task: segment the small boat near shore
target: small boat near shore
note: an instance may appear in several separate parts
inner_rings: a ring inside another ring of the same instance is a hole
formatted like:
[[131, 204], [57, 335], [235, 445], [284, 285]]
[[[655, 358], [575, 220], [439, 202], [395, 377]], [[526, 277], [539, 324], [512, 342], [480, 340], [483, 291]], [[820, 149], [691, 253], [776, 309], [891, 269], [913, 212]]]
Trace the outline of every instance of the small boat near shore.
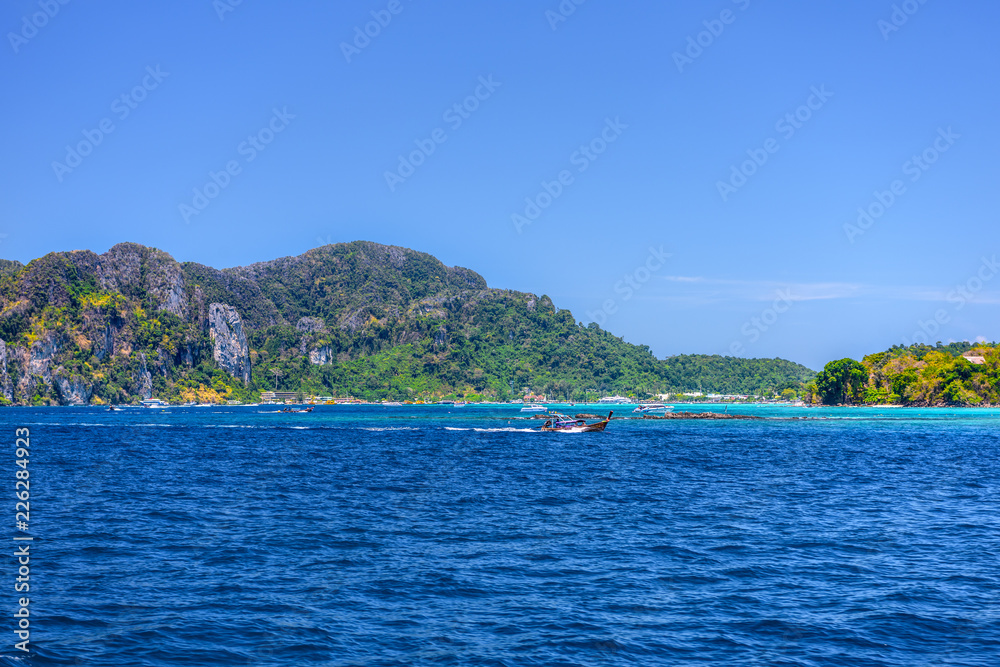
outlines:
[[561, 415], [557, 416], [553, 419], [546, 421], [539, 429], [544, 432], [576, 433], [591, 432], [603, 432], [613, 416], [613, 411], [608, 414], [607, 418], [600, 421], [588, 424], [582, 419], [574, 419]]
[[313, 407], [308, 407], [310, 408], [301, 409], [285, 408], [279, 411], [279, 413], [310, 413], [313, 411]]
[[530, 405], [524, 405], [520, 410], [521, 413], [543, 413], [548, 411], [547, 407], [543, 405], [536, 405], [532, 404]]
[[608, 396], [600, 398], [599, 401], [600, 404], [627, 404], [630, 402], [628, 398], [617, 395], [613, 396]]
[[673, 411], [674, 406], [657, 403], [650, 403], [648, 404], [640, 404], [637, 408], [633, 410], [633, 413], [638, 413], [644, 415], [664, 415]]

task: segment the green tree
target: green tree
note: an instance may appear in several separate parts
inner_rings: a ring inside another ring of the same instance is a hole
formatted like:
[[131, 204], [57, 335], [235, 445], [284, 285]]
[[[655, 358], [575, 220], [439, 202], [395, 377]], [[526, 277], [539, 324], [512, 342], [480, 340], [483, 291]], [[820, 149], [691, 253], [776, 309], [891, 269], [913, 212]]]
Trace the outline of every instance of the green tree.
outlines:
[[829, 405], [837, 404], [856, 403], [861, 399], [868, 376], [868, 372], [864, 365], [850, 358], [829, 362], [817, 376], [816, 381], [817, 390], [823, 403]]

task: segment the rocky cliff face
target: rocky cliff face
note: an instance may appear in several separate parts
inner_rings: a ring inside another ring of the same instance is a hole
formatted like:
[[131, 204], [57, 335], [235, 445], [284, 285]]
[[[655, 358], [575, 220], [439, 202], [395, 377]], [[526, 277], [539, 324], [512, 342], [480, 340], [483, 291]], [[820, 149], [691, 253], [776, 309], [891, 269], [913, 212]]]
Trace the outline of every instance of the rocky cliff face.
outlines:
[[57, 373], [53, 374], [52, 382], [60, 403], [64, 405], [88, 405], [93, 394], [93, 387], [84, 377], [76, 374], [68, 375], [62, 368]]
[[0, 339], [0, 394], [8, 401], [13, 401], [12, 384], [8, 373], [7, 364], [8, 360], [7, 355], [7, 347], [5, 342]]
[[235, 377], [240, 379], [245, 383], [249, 383], [251, 370], [250, 363], [249, 348], [241, 317], [233, 306], [213, 302], [209, 307], [208, 318], [210, 335], [213, 342], [213, 357], [218, 365]]
[[296, 324], [296, 330], [302, 334], [299, 343], [300, 354], [307, 356], [312, 365], [325, 365], [332, 364], [335, 356], [333, 350], [330, 345], [324, 343], [325, 337], [328, 333], [324, 320], [316, 317], [301, 317]]
[[36, 341], [28, 349], [22, 348], [17, 349], [21, 370], [17, 389], [21, 396], [28, 398], [34, 394], [35, 387], [40, 383], [51, 384], [52, 376], [52, 363], [60, 347], [57, 337], [53, 332], [48, 332]]
[[133, 392], [143, 399], [147, 399], [152, 398], [152, 375], [149, 370], [147, 364], [147, 359], [145, 353], [140, 353], [139, 356], [140, 365], [134, 377], [135, 386]]
[[156, 310], [164, 310], [186, 319], [188, 309], [183, 270], [178, 262], [165, 252], [133, 243], [123, 243], [114, 246], [102, 255], [96, 257], [94, 269], [98, 283], [102, 289], [128, 295], [144, 292]]
[[333, 363], [334, 357], [332, 350], [329, 346], [320, 346], [309, 351], [309, 359], [311, 364], [318, 365], [327, 365]]
[[296, 325], [296, 329], [301, 332], [310, 334], [320, 332], [325, 329], [325, 324], [322, 319], [314, 317], [301, 317]]

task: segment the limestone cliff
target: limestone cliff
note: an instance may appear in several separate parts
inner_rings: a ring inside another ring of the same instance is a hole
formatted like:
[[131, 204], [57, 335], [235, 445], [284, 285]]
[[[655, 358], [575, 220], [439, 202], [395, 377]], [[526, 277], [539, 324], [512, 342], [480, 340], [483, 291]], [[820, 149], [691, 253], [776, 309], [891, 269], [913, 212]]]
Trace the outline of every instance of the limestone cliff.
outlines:
[[311, 364], [318, 365], [327, 365], [333, 363], [334, 356], [331, 347], [327, 345], [315, 348], [309, 351], [308, 355]]
[[183, 271], [180, 264], [165, 252], [133, 243], [122, 243], [114, 246], [102, 255], [97, 256], [94, 268], [99, 286], [103, 289], [127, 295], [145, 293], [155, 309], [164, 310], [183, 318], [187, 316], [187, 303]]
[[307, 356], [312, 365], [325, 365], [332, 364], [335, 355], [331, 346], [325, 340], [329, 333], [323, 319], [315, 317], [301, 317], [296, 324], [296, 329], [301, 335], [299, 345], [300, 354]]
[[145, 353], [138, 354], [140, 365], [135, 375], [134, 380], [135, 384], [134, 389], [134, 393], [143, 399], [148, 399], [152, 397], [152, 375], [149, 370], [147, 364], [147, 359]]
[[208, 317], [210, 335], [213, 342], [213, 357], [218, 366], [245, 383], [249, 383], [250, 377], [250, 363], [249, 348], [241, 317], [233, 306], [217, 303], [210, 303]]
[[69, 374], [61, 368], [52, 375], [52, 383], [62, 405], [88, 405], [93, 394], [93, 387], [83, 376], [76, 374]]
[[20, 395], [27, 398], [32, 396], [40, 383], [49, 386], [52, 379], [52, 362], [60, 348], [56, 334], [47, 331], [44, 336], [35, 341], [29, 348], [15, 348], [16, 355], [15, 360], [19, 368], [17, 390]]
[[0, 395], [8, 401], [13, 401], [12, 385], [7, 368], [7, 347], [5, 342], [0, 339]]

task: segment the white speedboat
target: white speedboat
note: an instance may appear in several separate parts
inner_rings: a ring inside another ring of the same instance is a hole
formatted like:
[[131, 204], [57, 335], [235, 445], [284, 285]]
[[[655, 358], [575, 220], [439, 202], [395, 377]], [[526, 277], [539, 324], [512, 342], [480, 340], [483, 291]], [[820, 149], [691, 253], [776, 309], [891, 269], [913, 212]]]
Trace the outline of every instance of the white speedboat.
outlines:
[[547, 407], [543, 405], [524, 405], [520, 410], [520, 412], [525, 413], [544, 413], [548, 411]]
[[600, 404], [626, 404], [630, 402], [628, 398], [616, 395], [616, 396], [604, 397], [598, 400]]
[[635, 413], [639, 413], [645, 415], [664, 415], [674, 409], [674, 406], [655, 403], [649, 404], [642, 404], [632, 411]]

